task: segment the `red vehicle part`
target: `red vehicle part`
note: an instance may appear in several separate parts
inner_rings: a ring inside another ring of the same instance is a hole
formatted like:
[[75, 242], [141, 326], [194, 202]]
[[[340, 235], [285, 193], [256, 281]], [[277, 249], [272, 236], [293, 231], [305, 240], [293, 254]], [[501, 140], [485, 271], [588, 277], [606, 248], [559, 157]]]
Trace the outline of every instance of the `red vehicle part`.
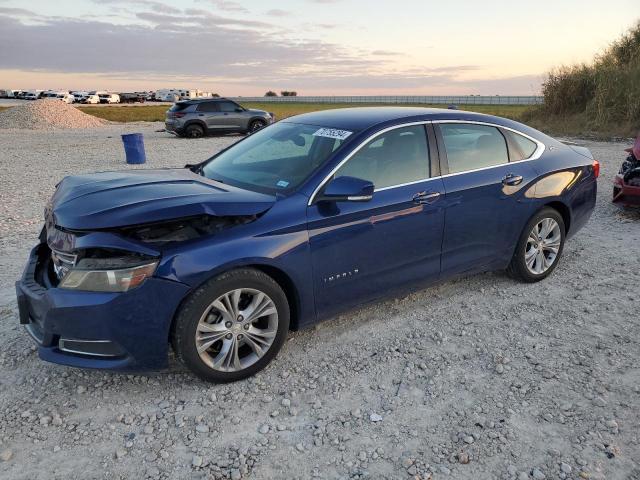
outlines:
[[613, 196], [613, 202], [625, 206], [640, 206], [640, 185], [632, 185], [625, 183], [623, 174], [617, 174], [614, 179]]
[[620, 170], [614, 179], [613, 193], [613, 197], [612, 201], [623, 206], [640, 206], [640, 133], [636, 139], [633, 146], [624, 150], [629, 154], [626, 160], [622, 164]]

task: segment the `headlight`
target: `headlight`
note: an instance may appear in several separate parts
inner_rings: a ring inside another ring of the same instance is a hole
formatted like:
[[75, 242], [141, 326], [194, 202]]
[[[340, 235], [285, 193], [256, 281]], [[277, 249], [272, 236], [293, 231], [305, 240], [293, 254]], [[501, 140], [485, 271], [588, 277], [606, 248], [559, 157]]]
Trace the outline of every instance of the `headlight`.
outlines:
[[143, 283], [146, 278], [152, 276], [156, 269], [158, 261], [122, 268], [92, 268], [97, 262], [85, 262], [81, 260], [78, 265], [71, 269], [64, 277], [59, 284], [59, 288], [103, 292], [123, 292], [136, 287]]

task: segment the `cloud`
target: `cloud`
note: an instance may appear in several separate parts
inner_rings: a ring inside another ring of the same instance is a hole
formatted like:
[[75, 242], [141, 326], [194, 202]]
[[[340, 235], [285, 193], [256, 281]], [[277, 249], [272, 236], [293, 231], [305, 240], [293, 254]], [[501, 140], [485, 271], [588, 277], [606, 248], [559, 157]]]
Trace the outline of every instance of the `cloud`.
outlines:
[[209, 3], [214, 7], [220, 10], [231, 12], [248, 12], [248, 10], [239, 3], [234, 1], [228, 0], [200, 0], [198, 1]]
[[384, 50], [375, 50], [371, 52], [372, 55], [381, 56], [390, 56], [403, 55], [401, 54], [403, 53], [399, 52]]
[[274, 8], [276, 9], [271, 9], [266, 12], [266, 15], [271, 16], [278, 17], [287, 16], [291, 15], [291, 12], [282, 9]]
[[0, 68], [9, 69], [88, 73], [117, 74], [128, 72], [132, 75], [149, 73], [169, 75], [178, 74], [219, 78], [252, 79], [268, 75], [281, 75], [309, 66], [325, 64], [328, 68], [341, 64], [345, 66], [361, 65], [362, 61], [345, 53], [341, 47], [317, 41], [279, 41], [268, 33], [269, 24], [257, 21], [233, 19], [210, 14], [203, 16], [194, 14], [173, 15], [139, 11], [137, 18], [151, 23], [151, 26], [110, 24], [94, 20], [79, 20], [54, 17], [35, 23], [24, 23], [17, 18], [0, 15]]
[[150, 0], [93, 0], [93, 2], [101, 5], [108, 4], [122, 4], [127, 6], [138, 5], [136, 6], [148, 7], [159, 13], [174, 14], [180, 13], [182, 11], [175, 7], [166, 4], [161, 2]]
[[524, 93], [536, 91], [540, 81], [533, 77], [500, 78], [470, 80], [465, 77], [480, 67], [472, 65], [459, 65], [430, 68], [418, 66], [397, 66], [393, 61], [398, 53], [384, 50], [362, 52], [321, 40], [290, 38], [286, 35], [274, 34], [275, 26], [267, 22], [242, 18], [233, 18], [198, 9], [187, 9], [179, 13], [152, 11], [137, 11], [134, 16], [142, 23], [113, 24], [93, 19], [76, 19], [42, 16], [24, 9], [0, 9], [0, 71], [42, 72], [44, 81], [47, 73], [89, 75], [144, 84], [152, 79], [173, 84], [180, 79], [193, 85], [212, 84], [243, 86], [244, 90], [270, 88], [294, 88], [301, 92], [312, 90], [332, 92], [379, 90], [405, 93], [439, 88], [471, 93], [514, 93], [513, 84]]
[[232, 18], [219, 16], [207, 11], [198, 9], [186, 9], [184, 14], [174, 15], [150, 12], [139, 12], [135, 14], [136, 18], [150, 22], [157, 26], [168, 27], [186, 25], [194, 25], [209, 28], [224, 25], [230, 25], [259, 28], [270, 28], [274, 26], [265, 22], [250, 20]]
[[16, 16], [17, 17], [21, 16], [34, 17], [35, 13], [23, 8], [0, 7], [0, 15]]

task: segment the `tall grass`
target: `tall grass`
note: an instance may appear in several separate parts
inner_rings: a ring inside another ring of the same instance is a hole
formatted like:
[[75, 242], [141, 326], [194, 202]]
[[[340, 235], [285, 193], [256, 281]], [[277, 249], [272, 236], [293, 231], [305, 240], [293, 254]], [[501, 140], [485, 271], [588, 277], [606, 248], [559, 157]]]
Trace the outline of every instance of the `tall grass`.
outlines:
[[552, 124], [562, 124], [561, 119], [565, 119], [574, 125], [580, 125], [590, 130], [602, 132], [616, 132], [620, 134], [633, 134], [640, 126], [640, 21], [635, 26], [596, 57], [592, 63], [558, 67], [550, 72], [543, 86], [544, 105], [530, 113], [531, 120], [537, 120]]

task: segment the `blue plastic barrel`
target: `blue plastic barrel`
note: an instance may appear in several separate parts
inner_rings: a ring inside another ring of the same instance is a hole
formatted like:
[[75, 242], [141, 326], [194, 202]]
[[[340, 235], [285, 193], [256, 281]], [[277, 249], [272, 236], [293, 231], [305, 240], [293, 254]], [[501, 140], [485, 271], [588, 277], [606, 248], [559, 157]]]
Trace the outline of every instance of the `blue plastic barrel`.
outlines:
[[143, 164], [146, 162], [146, 158], [143, 139], [143, 134], [139, 133], [134, 133], [132, 134], [127, 134], [121, 135], [123, 142], [126, 155], [126, 160], [128, 164]]

